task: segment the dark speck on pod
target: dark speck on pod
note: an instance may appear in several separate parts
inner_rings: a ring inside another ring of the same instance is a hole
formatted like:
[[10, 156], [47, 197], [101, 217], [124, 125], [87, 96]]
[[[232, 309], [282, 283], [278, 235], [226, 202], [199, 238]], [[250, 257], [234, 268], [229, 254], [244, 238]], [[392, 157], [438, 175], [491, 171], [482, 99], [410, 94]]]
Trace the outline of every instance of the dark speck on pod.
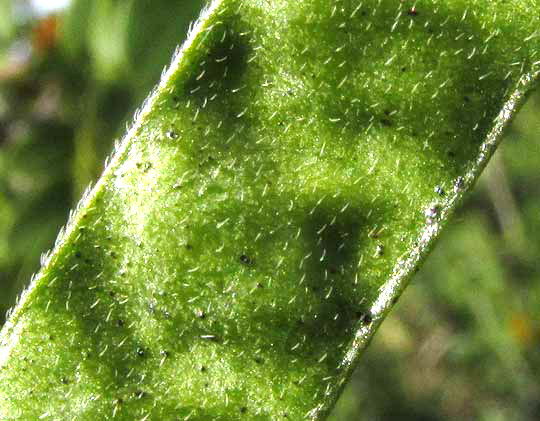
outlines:
[[409, 16], [413, 16], [413, 17], [418, 15], [418, 11], [417, 11], [415, 6], [411, 7], [407, 12], [407, 13]]
[[436, 187], [435, 185], [434, 192], [437, 194], [441, 196], [444, 196], [445, 194], [445, 192], [442, 187], [437, 185]]
[[178, 139], [179, 136], [175, 131], [171, 130], [169, 131], [167, 131], [166, 134], [168, 138], [173, 140]]
[[431, 205], [425, 210], [425, 214], [426, 218], [434, 218], [438, 216], [440, 211], [440, 206], [438, 205]]
[[252, 259], [245, 254], [241, 254], [239, 258], [240, 262], [246, 265], [248, 265], [252, 264]]
[[463, 177], [460, 176], [455, 180], [454, 185], [454, 192], [456, 192], [456, 193], [464, 187], [464, 181]]
[[366, 324], [370, 324], [372, 321], [372, 317], [370, 313], [369, 312], [365, 313], [361, 311], [357, 311], [356, 314], [356, 316], [361, 323]]
[[364, 315], [361, 321], [362, 321], [363, 324], [367, 325], [372, 323], [373, 319], [371, 314], [369, 313], [368, 313]]

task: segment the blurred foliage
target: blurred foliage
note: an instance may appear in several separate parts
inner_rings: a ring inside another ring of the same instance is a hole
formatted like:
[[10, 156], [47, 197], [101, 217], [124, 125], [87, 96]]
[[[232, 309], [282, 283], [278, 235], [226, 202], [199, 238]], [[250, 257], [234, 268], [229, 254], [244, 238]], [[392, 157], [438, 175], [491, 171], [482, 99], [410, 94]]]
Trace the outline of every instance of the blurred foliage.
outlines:
[[[376, 337], [339, 402], [331, 420], [439, 420], [462, 419], [499, 420], [534, 420], [540, 412], [540, 251], [540, 139], [540, 95], [536, 93], [522, 110], [472, 195]], [[134, 111], [148, 93], [201, 7], [202, 1], [127, 0], [73, 1], [68, 10], [55, 16], [38, 16], [26, 1], [0, 1], [0, 277], [2, 317], [39, 266], [39, 253], [50, 248], [61, 225], [89, 182], [97, 179], [106, 156], [112, 150], [112, 140], [121, 136]]]

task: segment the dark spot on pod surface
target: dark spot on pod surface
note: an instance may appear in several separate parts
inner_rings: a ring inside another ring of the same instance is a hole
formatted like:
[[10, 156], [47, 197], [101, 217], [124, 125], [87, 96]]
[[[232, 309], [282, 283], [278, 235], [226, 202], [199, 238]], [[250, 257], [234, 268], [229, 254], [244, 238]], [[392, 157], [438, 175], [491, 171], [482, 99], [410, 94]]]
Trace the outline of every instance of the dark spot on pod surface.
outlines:
[[81, 258], [82, 257], [82, 253], [80, 251], [76, 251], [75, 253], [75, 257], [77, 258]]
[[170, 130], [166, 132], [166, 135], [169, 139], [174, 140], [178, 139], [179, 135], [174, 131], [172, 130]]
[[116, 324], [117, 324], [118, 327], [123, 327], [124, 325], [124, 321], [122, 319], [118, 319]]
[[464, 187], [464, 178], [461, 176], [460, 176], [455, 180], [454, 185], [454, 192], [456, 192], [456, 193]]
[[362, 318], [361, 320], [363, 324], [367, 325], [372, 323], [373, 319], [371, 314], [370, 313], [366, 313]]
[[434, 192], [437, 194], [444, 197], [445, 193], [444, 189], [440, 186], [437, 185], [436, 187], [435, 185]]
[[253, 262], [251, 258], [245, 254], [241, 254], [239, 258], [240, 262], [246, 265], [251, 265]]
[[366, 325], [371, 323], [372, 321], [372, 317], [370, 313], [369, 312], [365, 313], [361, 311], [356, 311], [355, 315], [361, 323], [366, 324]]
[[432, 205], [427, 208], [424, 213], [426, 217], [427, 218], [432, 220], [437, 217], [438, 217], [439, 214], [441, 209], [439, 205], [435, 204], [436, 205]]
[[138, 347], [136, 351], [137, 355], [140, 357], [144, 357], [145, 353], [144, 349], [142, 347]]
[[243, 414], [247, 412], [247, 407], [244, 406], [240, 408], [240, 412]]

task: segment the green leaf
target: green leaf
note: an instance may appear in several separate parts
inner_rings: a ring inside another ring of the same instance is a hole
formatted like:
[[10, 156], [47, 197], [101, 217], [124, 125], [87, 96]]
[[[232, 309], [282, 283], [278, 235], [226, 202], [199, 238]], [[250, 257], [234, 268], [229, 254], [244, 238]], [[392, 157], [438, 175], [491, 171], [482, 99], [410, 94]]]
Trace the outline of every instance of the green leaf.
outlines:
[[0, 351], [0, 414], [2, 418], [208, 420], [325, 419], [362, 351], [496, 147], [502, 130], [538, 78], [540, 22], [537, 1], [339, 1], [313, 0], [301, 2], [221, 0], [212, 4], [142, 109], [96, 186], [82, 200], [54, 248], [2, 331]]

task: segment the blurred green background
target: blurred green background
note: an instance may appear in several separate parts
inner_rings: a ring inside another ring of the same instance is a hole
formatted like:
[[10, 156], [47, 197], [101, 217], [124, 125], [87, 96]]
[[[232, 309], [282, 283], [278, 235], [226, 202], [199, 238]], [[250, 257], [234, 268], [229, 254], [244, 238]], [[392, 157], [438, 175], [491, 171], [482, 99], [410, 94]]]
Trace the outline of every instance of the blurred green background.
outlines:
[[[540, 92], [532, 96], [509, 130], [503, 144], [462, 209], [371, 344], [331, 417], [331, 421], [376, 420], [540, 420]], [[135, 110], [155, 84], [178, 43], [184, 39], [189, 23], [196, 18], [204, 1], [198, 0], [70, 0], [0, 0], [0, 321], [39, 266], [40, 253], [51, 248], [58, 231], [89, 182], [97, 180], [114, 141], [122, 135]]]

